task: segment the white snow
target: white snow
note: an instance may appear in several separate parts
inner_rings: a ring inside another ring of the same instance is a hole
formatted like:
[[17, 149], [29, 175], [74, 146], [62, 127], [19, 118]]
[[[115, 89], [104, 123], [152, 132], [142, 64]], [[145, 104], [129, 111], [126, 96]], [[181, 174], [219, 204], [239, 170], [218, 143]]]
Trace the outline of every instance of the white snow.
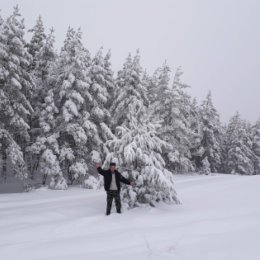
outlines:
[[27, 193], [5, 194], [0, 194], [0, 260], [72, 260], [122, 259], [127, 260], [139, 259], [210, 260], [260, 260], [260, 205], [259, 201], [260, 189], [260, 176], [245, 176], [223, 175], [219, 174], [215, 176], [175, 176], [177, 193], [182, 201], [181, 205], [170, 205], [160, 204], [155, 208], [138, 208], [131, 210], [126, 210], [120, 215], [114, 212], [109, 216], [105, 216], [105, 192], [101, 190], [90, 190], [74, 188], [64, 191], [41, 189]]

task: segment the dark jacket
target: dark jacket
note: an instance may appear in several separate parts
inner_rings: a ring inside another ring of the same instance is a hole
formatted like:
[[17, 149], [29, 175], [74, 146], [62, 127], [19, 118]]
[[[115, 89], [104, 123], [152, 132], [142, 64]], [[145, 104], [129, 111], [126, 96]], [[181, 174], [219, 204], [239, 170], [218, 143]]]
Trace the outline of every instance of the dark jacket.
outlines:
[[[109, 190], [112, 179], [112, 174], [110, 169], [106, 170], [104, 170], [100, 167], [98, 167], [97, 170], [104, 178], [104, 187], [107, 192]], [[127, 179], [121, 175], [121, 173], [116, 170], [115, 171], [114, 175], [115, 173], [116, 184], [119, 191], [120, 191], [120, 182], [122, 182], [129, 185], [132, 183]]]

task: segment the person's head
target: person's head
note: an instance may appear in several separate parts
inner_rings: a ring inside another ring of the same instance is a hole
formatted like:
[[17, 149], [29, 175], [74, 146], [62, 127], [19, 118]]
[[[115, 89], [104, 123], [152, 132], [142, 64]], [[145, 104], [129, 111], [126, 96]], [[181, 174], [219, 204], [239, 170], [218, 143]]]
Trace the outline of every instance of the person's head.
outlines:
[[116, 167], [116, 163], [112, 162], [110, 164], [110, 169], [112, 172], [115, 171]]

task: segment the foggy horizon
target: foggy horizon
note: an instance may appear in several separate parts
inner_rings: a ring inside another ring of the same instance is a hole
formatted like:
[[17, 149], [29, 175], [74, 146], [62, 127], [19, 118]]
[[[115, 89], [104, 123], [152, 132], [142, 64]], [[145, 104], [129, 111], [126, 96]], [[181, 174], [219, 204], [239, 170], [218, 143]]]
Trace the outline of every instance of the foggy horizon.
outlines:
[[[50, 0], [33, 2], [33, 0], [15, 1], [6, 1], [0, 0], [1, 15], [5, 18], [11, 14], [14, 6], [18, 4], [22, 16], [25, 20], [26, 31], [35, 25], [37, 18], [41, 16], [47, 33], [52, 26], [54, 28], [56, 41], [55, 46], [58, 51], [62, 46], [68, 27], [81, 28], [83, 41], [86, 48], [90, 50], [92, 57], [103, 45], [104, 53], [111, 49], [111, 58], [114, 75], [121, 69], [129, 52], [134, 54], [136, 49], [140, 49], [141, 64], [150, 74], [166, 60], [173, 74], [174, 70], [180, 66], [183, 72], [182, 81], [192, 87], [187, 92], [197, 99], [200, 104], [210, 90], [212, 94], [213, 102], [223, 123], [227, 123], [230, 118], [238, 111], [242, 118], [254, 123], [260, 116], [258, 108], [260, 77], [258, 70], [260, 63], [260, 55], [258, 49], [260, 38], [257, 33], [260, 23], [259, 13], [260, 1], [220, 1], [216, 2], [198, 1], [184, 1], [180, 2], [164, 0], [159, 2], [153, 1], [80, 1], [59, 1], [51, 2]], [[31, 34], [26, 32], [26, 39], [30, 39]]]

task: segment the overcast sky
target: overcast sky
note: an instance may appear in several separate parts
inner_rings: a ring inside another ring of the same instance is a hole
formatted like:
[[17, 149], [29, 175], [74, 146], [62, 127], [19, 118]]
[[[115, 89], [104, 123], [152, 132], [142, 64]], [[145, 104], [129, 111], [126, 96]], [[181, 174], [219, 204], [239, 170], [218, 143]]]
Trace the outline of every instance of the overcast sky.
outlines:
[[152, 72], [166, 60], [172, 69], [181, 66], [184, 72], [183, 80], [192, 87], [189, 92], [200, 101], [205, 98], [208, 91], [212, 91], [213, 101], [221, 116], [221, 120], [225, 122], [238, 110], [245, 119], [255, 121], [260, 115], [260, 5], [260, 0], [177, 0], [27, 0], [0, 0], [1, 15], [5, 17], [11, 13], [14, 5], [18, 4], [25, 21], [27, 29], [34, 25], [38, 15], [41, 15], [46, 28], [54, 27], [56, 38], [56, 47], [59, 48], [62, 44], [69, 25], [76, 28], [81, 27], [84, 43], [93, 55], [102, 45], [106, 51], [111, 48], [113, 68], [118, 71], [129, 52], [135, 53], [136, 48], [140, 49], [143, 68], [147, 68], [148, 72]]

